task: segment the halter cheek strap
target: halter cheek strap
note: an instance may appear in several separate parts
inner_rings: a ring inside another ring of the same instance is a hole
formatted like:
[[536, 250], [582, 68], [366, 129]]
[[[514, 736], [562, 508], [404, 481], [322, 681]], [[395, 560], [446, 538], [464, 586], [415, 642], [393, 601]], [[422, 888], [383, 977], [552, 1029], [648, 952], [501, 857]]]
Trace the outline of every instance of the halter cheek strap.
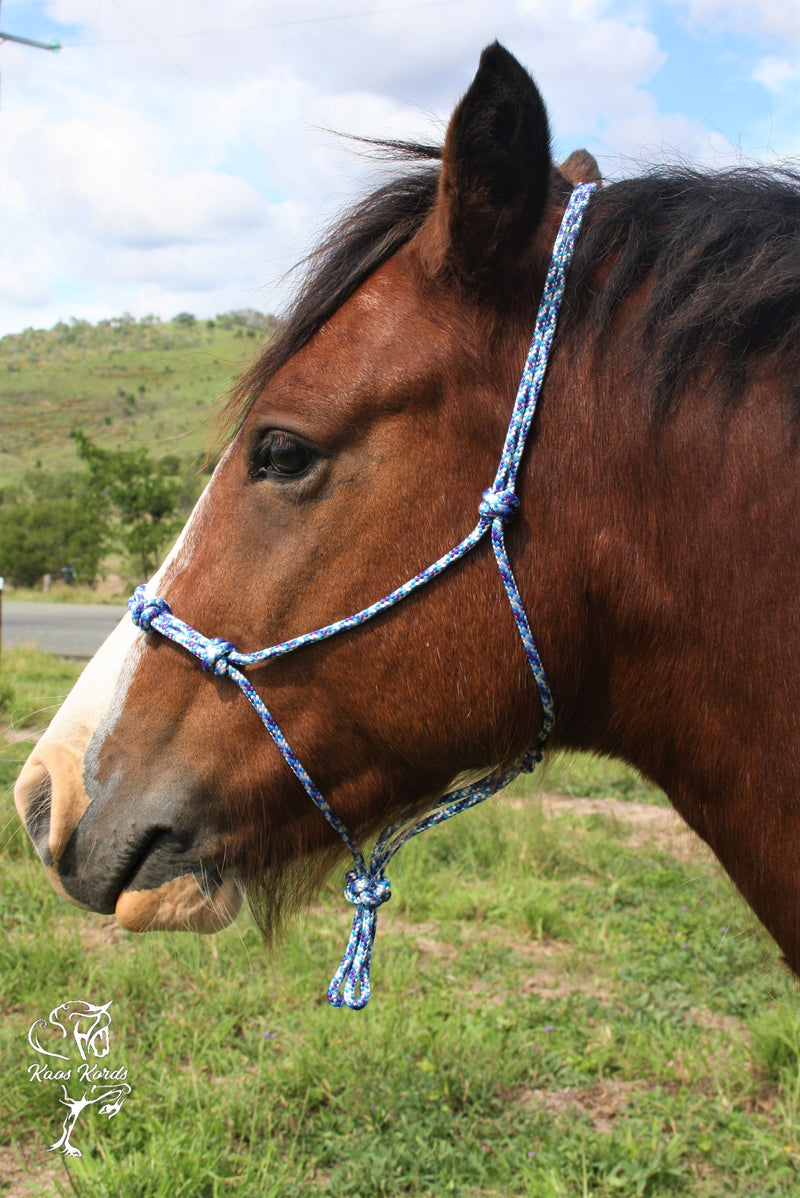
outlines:
[[[512, 518], [519, 504], [514, 486], [545, 373], [570, 264], [584, 213], [596, 186], [582, 183], [573, 192], [556, 238], [531, 345], [519, 387], [494, 484], [483, 493], [477, 526], [458, 545], [389, 595], [352, 616], [258, 652], [241, 654], [230, 641], [208, 638], [173, 615], [165, 599], [147, 596], [145, 586], [138, 587], [128, 604], [134, 622], [142, 631], [159, 633], [198, 657], [203, 669], [233, 681], [246, 696], [306, 793], [351, 851], [354, 864], [346, 876], [345, 897], [355, 908], [351, 933], [343, 959], [327, 990], [330, 1004], [362, 1009], [370, 998], [370, 967], [379, 907], [391, 897], [391, 886], [383, 871], [399, 848], [414, 836], [475, 805], [504, 787], [522, 772], [531, 771], [541, 759], [543, 747], [554, 721], [553, 701], [504, 544], [504, 524]], [[487, 532], [541, 703], [544, 718], [538, 738], [528, 754], [509, 767], [496, 769], [483, 780], [445, 795], [425, 818], [409, 825], [404, 820], [387, 828], [378, 838], [367, 865], [362, 849], [313, 782], [264, 703], [242, 670], [271, 660], [360, 625], [400, 602], [471, 551]]]

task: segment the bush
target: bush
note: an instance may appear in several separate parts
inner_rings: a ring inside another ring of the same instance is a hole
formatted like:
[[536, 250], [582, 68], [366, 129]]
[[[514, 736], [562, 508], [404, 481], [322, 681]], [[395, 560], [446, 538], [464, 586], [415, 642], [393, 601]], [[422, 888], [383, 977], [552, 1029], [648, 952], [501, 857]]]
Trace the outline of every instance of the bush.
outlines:
[[6, 495], [0, 506], [0, 570], [12, 585], [33, 586], [47, 573], [56, 574], [62, 566], [73, 566], [77, 581], [93, 583], [108, 542], [108, 520], [89, 500], [85, 486], [77, 475], [50, 476], [33, 472], [14, 496]]
[[130, 450], [105, 450], [96, 445], [79, 430], [71, 434], [76, 442], [78, 455], [88, 470], [88, 493], [91, 497], [93, 510], [115, 518], [116, 538], [119, 546], [126, 554], [136, 574], [144, 578], [152, 574], [159, 562], [163, 551], [175, 537], [181, 522], [177, 515], [182, 486], [179, 476], [181, 461], [169, 455], [163, 464], [154, 460], [143, 447]]

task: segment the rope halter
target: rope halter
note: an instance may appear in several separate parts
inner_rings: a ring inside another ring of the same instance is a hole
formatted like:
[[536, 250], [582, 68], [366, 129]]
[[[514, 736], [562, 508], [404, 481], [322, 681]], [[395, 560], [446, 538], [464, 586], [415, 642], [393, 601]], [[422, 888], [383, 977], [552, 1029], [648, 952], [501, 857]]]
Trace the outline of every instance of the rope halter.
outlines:
[[[364, 1008], [370, 998], [370, 967], [379, 907], [391, 897], [391, 887], [383, 871], [400, 846], [421, 832], [483, 801], [538, 763], [555, 718], [552, 697], [505, 548], [504, 524], [512, 519], [519, 504], [515, 489], [517, 474], [542, 385], [570, 265], [583, 217], [596, 185], [580, 184], [572, 193], [555, 242], [532, 342], [520, 383], [494, 484], [483, 493], [477, 525], [458, 545], [386, 597], [351, 616], [301, 636], [246, 655], [225, 639], [206, 637], [173, 615], [165, 599], [149, 596], [141, 585], [128, 603], [134, 623], [143, 631], [161, 634], [199, 658], [203, 669], [233, 681], [249, 700], [285, 760], [309, 796], [352, 853], [354, 866], [346, 875], [345, 898], [356, 907], [346, 952], [328, 988], [328, 1001], [336, 1007]], [[360, 846], [321, 794], [243, 670], [357, 627], [400, 602], [471, 551], [487, 532], [541, 703], [544, 719], [536, 742], [525, 756], [509, 767], [499, 767], [482, 780], [443, 796], [427, 816], [409, 825], [402, 821], [387, 828], [377, 839], [368, 865]]]

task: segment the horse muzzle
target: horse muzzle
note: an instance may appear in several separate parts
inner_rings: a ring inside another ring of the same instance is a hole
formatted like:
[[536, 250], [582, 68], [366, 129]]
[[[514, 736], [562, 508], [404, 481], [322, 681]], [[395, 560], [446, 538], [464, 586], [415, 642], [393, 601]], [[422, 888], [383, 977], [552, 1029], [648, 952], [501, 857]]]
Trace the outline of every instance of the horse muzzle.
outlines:
[[[72, 752], [62, 744], [39, 747], [23, 769], [15, 789], [15, 803], [37, 853], [58, 894], [77, 905], [102, 914], [114, 913], [121, 925], [133, 931], [184, 930], [213, 933], [233, 921], [241, 905], [241, 893], [235, 878], [223, 874], [217, 863], [221, 856], [209, 835], [201, 841], [182, 813], [189, 806], [176, 800], [138, 798], [135, 803], [112, 802], [108, 797], [90, 799], [84, 788], [78, 751]], [[48, 762], [48, 754], [56, 753], [57, 763]]]

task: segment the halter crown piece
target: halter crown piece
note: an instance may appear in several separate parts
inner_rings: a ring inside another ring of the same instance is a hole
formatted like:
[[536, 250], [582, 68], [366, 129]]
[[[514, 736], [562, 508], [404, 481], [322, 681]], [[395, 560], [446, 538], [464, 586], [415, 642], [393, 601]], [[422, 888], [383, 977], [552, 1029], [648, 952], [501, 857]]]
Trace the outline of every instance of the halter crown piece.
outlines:
[[[379, 906], [391, 897], [391, 887], [384, 871], [391, 858], [403, 844], [421, 832], [483, 801], [541, 760], [543, 746], [555, 720], [552, 697], [504, 545], [504, 524], [513, 517], [519, 501], [514, 489], [518, 470], [542, 385], [570, 265], [583, 216], [596, 184], [581, 184], [573, 191], [556, 239], [532, 342], [517, 394], [495, 481], [484, 493], [479, 508], [479, 521], [471, 533], [441, 558], [387, 596], [350, 617], [260, 651], [243, 655], [229, 641], [205, 636], [174, 616], [165, 600], [147, 595], [145, 586], [138, 587], [128, 604], [134, 623], [144, 632], [158, 632], [199, 658], [203, 669], [233, 681], [246, 696], [309, 797], [352, 852], [354, 867], [346, 874], [345, 897], [356, 908], [346, 951], [326, 993], [330, 1005], [362, 1009], [370, 998], [370, 968]], [[401, 821], [387, 828], [377, 840], [368, 865], [360, 846], [324, 798], [287, 741], [267, 707], [241, 670], [266, 662], [364, 623], [395, 605], [474, 549], [487, 532], [543, 708], [543, 722], [537, 741], [527, 755], [508, 767], [499, 767], [481, 781], [446, 794], [426, 817], [408, 826]]]

